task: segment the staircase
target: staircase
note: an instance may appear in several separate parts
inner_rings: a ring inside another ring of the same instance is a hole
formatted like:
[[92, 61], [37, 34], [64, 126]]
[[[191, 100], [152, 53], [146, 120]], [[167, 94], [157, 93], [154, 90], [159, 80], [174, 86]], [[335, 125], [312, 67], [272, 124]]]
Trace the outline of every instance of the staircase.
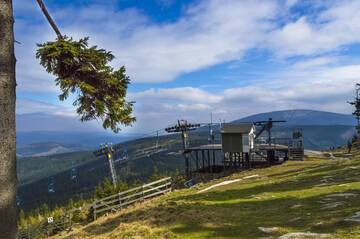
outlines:
[[302, 148], [296, 148], [290, 147], [289, 150], [289, 158], [292, 160], [303, 160], [304, 158], [304, 149]]

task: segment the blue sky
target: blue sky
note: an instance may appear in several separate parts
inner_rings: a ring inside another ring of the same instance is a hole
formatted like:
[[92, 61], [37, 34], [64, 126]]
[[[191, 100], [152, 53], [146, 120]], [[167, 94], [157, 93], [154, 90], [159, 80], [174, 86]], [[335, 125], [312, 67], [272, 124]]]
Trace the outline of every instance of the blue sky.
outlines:
[[[199, 122], [208, 122], [211, 111], [216, 119], [233, 120], [250, 114], [276, 110], [293, 109], [311, 109], [347, 113], [352, 111], [346, 103], [352, 96], [354, 85], [360, 77], [360, 1], [340, 0], [303, 0], [181, 0], [110, 0], [106, 1], [94, 0], [44, 0], [63, 34], [77, 38], [89, 36], [91, 43], [112, 51], [117, 58], [111, 63], [115, 67], [125, 65], [132, 82], [128, 94], [128, 99], [136, 101], [135, 112], [137, 123], [126, 131], [147, 131], [169, 125], [180, 117]], [[69, 117], [76, 117], [70, 101], [59, 102], [57, 98], [58, 90], [53, 81], [54, 77], [46, 73], [35, 58], [36, 43], [55, 40], [55, 35], [38, 8], [35, 0], [15, 0], [14, 5], [16, 40], [22, 44], [16, 44], [18, 93], [17, 114], [41, 112]]]

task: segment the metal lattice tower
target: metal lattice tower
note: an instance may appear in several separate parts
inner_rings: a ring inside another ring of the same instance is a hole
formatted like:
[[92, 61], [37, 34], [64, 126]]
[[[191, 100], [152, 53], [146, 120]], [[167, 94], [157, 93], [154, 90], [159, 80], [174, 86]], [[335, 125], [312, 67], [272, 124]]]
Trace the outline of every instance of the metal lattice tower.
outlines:
[[266, 121], [260, 121], [254, 122], [254, 125], [262, 127], [259, 132], [256, 133], [256, 135], [255, 139], [256, 139], [265, 131], [267, 131], [268, 135], [268, 144], [271, 145], [271, 132], [273, 125], [273, 123], [283, 123], [287, 121], [283, 120], [272, 120], [272, 118], [270, 118]]
[[120, 146], [121, 145], [117, 145], [113, 146], [113, 145], [109, 143], [107, 144], [102, 144], [100, 149], [94, 152], [94, 155], [99, 157], [104, 155], [107, 157], [109, 164], [111, 176], [114, 187], [116, 187], [117, 183], [117, 177], [115, 168], [114, 164], [113, 155], [114, 151], [118, 149]]
[[189, 157], [185, 152], [189, 145], [189, 138], [188, 131], [191, 131], [196, 129], [200, 127], [200, 124], [192, 124], [187, 122], [187, 120], [178, 120], [178, 124], [174, 126], [166, 128], [165, 131], [168, 133], [172, 133], [181, 132], [181, 136], [182, 140], [183, 148], [184, 153], [183, 153], [185, 160], [185, 167], [187, 178], [190, 178], [189, 158]]

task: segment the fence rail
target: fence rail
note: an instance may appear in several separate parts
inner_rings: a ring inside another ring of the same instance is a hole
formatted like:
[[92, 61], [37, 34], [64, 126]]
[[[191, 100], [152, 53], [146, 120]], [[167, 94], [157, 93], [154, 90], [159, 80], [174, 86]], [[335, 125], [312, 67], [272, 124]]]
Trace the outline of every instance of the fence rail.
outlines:
[[43, 238], [47, 237], [52, 236], [61, 231], [70, 230], [72, 225], [71, 218], [67, 216], [65, 217], [58, 218], [54, 219], [50, 224], [49, 222], [45, 220], [39, 224], [25, 229], [20, 229], [18, 232], [18, 239], [34, 239]]
[[110, 212], [118, 211], [124, 208], [137, 202], [140, 202], [145, 200], [151, 198], [161, 195], [171, 191], [172, 182], [170, 176], [153, 182], [118, 193], [101, 199], [94, 202], [91, 206], [93, 215], [93, 219], [96, 220], [100, 216]]
[[[120, 210], [132, 204], [170, 192], [172, 188], [172, 181], [170, 177], [168, 177], [156, 181], [109, 196], [96, 201], [83, 210], [92, 210], [94, 221], [97, 217], [110, 212]], [[53, 218], [51, 221], [45, 220], [35, 226], [30, 226], [27, 228], [19, 230], [17, 239], [32, 239], [45, 238], [56, 234], [61, 231], [71, 230], [72, 224], [72, 213], [81, 210], [81, 208], [68, 211], [65, 216], [58, 218]]]

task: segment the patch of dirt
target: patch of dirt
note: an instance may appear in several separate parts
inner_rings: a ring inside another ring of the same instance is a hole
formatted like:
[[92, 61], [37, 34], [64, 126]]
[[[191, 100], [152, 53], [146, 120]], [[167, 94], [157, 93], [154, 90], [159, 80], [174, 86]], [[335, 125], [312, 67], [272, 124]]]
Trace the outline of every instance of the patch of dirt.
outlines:
[[220, 183], [216, 184], [201, 190], [196, 193], [202, 193], [210, 190], [214, 188], [226, 185], [237, 182], [241, 181], [243, 179], [233, 179], [235, 180], [230, 180], [224, 181]]
[[292, 233], [288, 233], [284, 235], [279, 237], [279, 239], [309, 239], [314, 238], [312, 239], [325, 238], [330, 238], [330, 234], [310, 233], [312, 232], [294, 232]]
[[255, 174], [257, 175], [252, 175], [246, 176], [242, 178], [231, 180], [224, 181], [220, 183], [216, 184], [213, 185], [199, 191], [196, 193], [202, 193], [212, 189], [218, 187], [226, 185], [233, 183], [238, 182], [242, 180], [250, 179], [259, 177], [259, 175]]
[[279, 228], [277, 227], [268, 227], [270, 228], [264, 227], [258, 227], [259, 230], [265, 233], [270, 233], [268, 234], [273, 233], [275, 233], [279, 231]]
[[352, 193], [335, 193], [337, 194], [333, 194], [326, 196], [326, 198], [341, 197], [349, 198], [350, 197], [356, 196], [356, 194]]
[[331, 202], [333, 203], [327, 203], [324, 207], [323, 205], [322, 209], [331, 209], [335, 208], [344, 204], [343, 202]]
[[360, 212], [356, 212], [355, 215], [354, 215], [351, 217], [343, 220], [345, 221], [360, 222]]

